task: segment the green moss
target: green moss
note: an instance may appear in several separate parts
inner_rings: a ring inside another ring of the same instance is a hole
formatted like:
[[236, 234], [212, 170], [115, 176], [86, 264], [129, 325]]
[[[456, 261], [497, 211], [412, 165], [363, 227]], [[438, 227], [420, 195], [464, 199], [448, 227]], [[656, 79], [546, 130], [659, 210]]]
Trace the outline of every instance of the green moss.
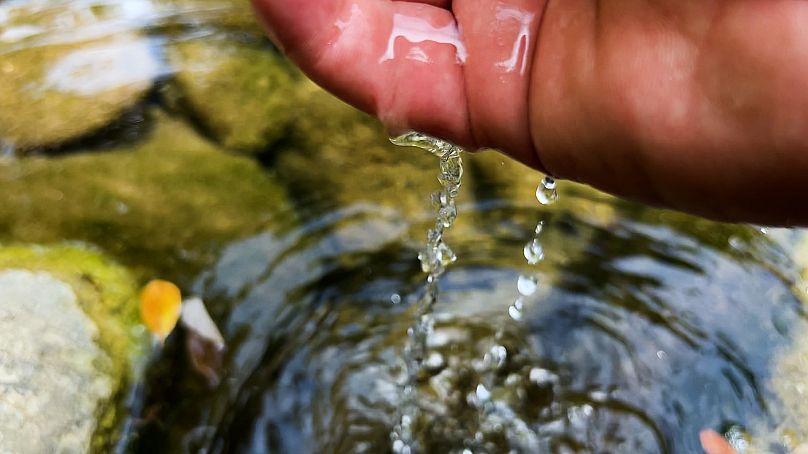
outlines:
[[212, 26], [222, 29], [230, 29], [255, 36], [263, 36], [263, 31], [249, 0], [156, 0], [157, 5], [175, 13], [174, 20], [179, 23], [191, 25], [197, 27], [201, 25]]
[[435, 157], [420, 149], [396, 147], [390, 143], [384, 129], [378, 121], [343, 103], [310, 82], [299, 85], [297, 97], [300, 101], [296, 109], [296, 119], [288, 137], [276, 148], [274, 165], [280, 178], [293, 189], [292, 194], [305, 194], [309, 201], [314, 200], [328, 204], [343, 205], [366, 202], [393, 207], [412, 215], [430, 210], [428, 194], [440, 187], [437, 181], [438, 162]]
[[49, 159], [34, 157], [0, 162], [0, 237], [27, 243], [59, 242], [66, 239], [83, 241], [98, 245], [124, 263], [149, 276], [160, 275], [174, 280], [189, 278], [211, 261], [222, 245], [271, 225], [285, 225], [292, 218], [283, 188], [253, 160], [224, 152], [200, 137], [184, 123], [157, 112], [152, 115], [155, 127], [143, 143], [100, 153], [80, 153]]
[[19, 269], [46, 272], [71, 286], [83, 310], [98, 328], [99, 337], [96, 341], [110, 360], [95, 364], [99, 372], [109, 376], [113, 384], [112, 400], [99, 406], [93, 446], [95, 452], [103, 451], [116, 434], [122, 408], [122, 400], [128, 383], [132, 381], [132, 365], [145, 343], [146, 337], [137, 335], [134, 328], [138, 323], [137, 300], [137, 282], [130, 272], [97, 251], [76, 244], [49, 246], [10, 246], [0, 247], [0, 269]]
[[295, 102], [295, 86], [297, 82], [288, 65], [281, 57], [261, 43], [243, 43], [220, 34], [192, 40], [176, 42], [169, 46], [168, 52], [169, 60], [176, 71], [174, 81], [176, 94], [181, 103], [204, 128], [226, 147], [243, 152], [261, 152], [282, 137], [294, 118], [292, 108]]

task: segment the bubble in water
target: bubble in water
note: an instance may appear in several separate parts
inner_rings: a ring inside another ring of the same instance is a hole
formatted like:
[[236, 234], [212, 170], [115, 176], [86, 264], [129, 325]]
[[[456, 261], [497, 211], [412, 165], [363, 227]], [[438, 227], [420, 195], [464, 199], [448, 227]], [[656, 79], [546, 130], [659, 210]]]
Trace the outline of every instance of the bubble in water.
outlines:
[[519, 275], [517, 282], [517, 288], [519, 293], [524, 296], [528, 296], [533, 295], [537, 291], [538, 287], [538, 281], [537, 277], [533, 276]]
[[730, 444], [737, 452], [741, 453], [746, 452], [750, 444], [747, 438], [745, 429], [741, 426], [737, 425], [732, 425], [724, 434], [725, 437]]
[[544, 253], [543, 248], [538, 238], [536, 238], [527, 243], [524, 248], [524, 256], [529, 264], [533, 265], [537, 264], [544, 259]]
[[543, 205], [549, 205], [557, 201], [558, 199], [557, 185], [554, 179], [550, 177], [545, 177], [541, 182], [536, 192], [536, 196], [539, 202]]

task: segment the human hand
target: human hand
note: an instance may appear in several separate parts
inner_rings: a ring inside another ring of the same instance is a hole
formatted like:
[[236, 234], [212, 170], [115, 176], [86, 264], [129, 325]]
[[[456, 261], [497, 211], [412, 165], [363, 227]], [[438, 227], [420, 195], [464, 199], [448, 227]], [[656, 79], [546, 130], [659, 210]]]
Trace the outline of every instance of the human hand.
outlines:
[[470, 148], [495, 147], [529, 165], [559, 177], [580, 181], [628, 198], [725, 220], [778, 224], [808, 224], [808, 207], [803, 200], [808, 191], [808, 26], [808, 2], [796, 0], [675, 0], [600, 2], [577, 0], [426, 0], [408, 2], [383, 0], [253, 0], [272, 37], [305, 72], [322, 86], [356, 106], [379, 117], [393, 133], [412, 129], [440, 136]]

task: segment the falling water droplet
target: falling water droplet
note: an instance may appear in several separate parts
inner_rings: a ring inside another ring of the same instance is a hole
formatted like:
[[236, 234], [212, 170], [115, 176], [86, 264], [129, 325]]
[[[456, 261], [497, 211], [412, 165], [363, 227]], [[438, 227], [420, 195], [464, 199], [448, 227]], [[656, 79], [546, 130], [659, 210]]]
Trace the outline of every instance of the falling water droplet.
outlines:
[[534, 276], [519, 275], [517, 282], [517, 288], [519, 293], [524, 296], [528, 296], [532, 295], [537, 291], [538, 287], [538, 278]]
[[525, 245], [523, 253], [525, 258], [529, 264], [534, 265], [538, 263], [543, 260], [544, 256], [544, 251], [539, 239], [534, 239]]
[[393, 293], [390, 298], [391, 302], [394, 304], [400, 304], [402, 300], [400, 295], [397, 293]]
[[516, 321], [520, 321], [523, 316], [523, 304], [521, 299], [517, 299], [508, 309], [508, 313], [511, 318]]
[[558, 200], [557, 184], [553, 178], [549, 177], [545, 177], [541, 182], [536, 192], [536, 197], [542, 205], [548, 205], [552, 204]]

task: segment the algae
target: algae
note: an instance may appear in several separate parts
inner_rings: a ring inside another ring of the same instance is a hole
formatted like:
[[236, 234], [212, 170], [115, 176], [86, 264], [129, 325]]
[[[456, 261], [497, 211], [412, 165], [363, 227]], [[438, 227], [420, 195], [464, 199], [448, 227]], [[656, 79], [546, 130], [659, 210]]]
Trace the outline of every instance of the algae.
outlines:
[[75, 293], [80, 307], [98, 329], [98, 338], [94, 340], [106, 354], [107, 361], [96, 361], [95, 365], [99, 373], [109, 377], [112, 382], [112, 390], [109, 401], [102, 404], [98, 409], [95, 432], [92, 443], [93, 451], [102, 452], [115, 439], [124, 411], [121, 400], [133, 378], [133, 367], [145, 344], [145, 336], [138, 330], [137, 301], [137, 283], [134, 276], [126, 269], [94, 249], [77, 244], [62, 244], [50, 246], [38, 246], [22, 245], [0, 246], [0, 270], [11, 269], [21, 269], [37, 272], [45, 272], [70, 286]]
[[183, 24], [193, 27], [213, 27], [235, 31], [258, 37], [263, 37], [263, 31], [249, 0], [156, 0], [158, 6], [175, 15], [173, 19], [176, 23]]
[[328, 205], [343, 205], [361, 202], [367, 202], [395, 208], [411, 215], [429, 215], [428, 192], [439, 187], [436, 178], [437, 161], [429, 153], [415, 149], [402, 149], [391, 144], [384, 129], [378, 121], [340, 101], [307, 80], [298, 86], [296, 118], [288, 136], [276, 148], [272, 164], [280, 178], [291, 188], [290, 193], [306, 198], [306, 203], [318, 203]]
[[265, 44], [234, 39], [223, 34], [174, 42], [167, 49], [168, 58], [176, 73], [174, 77], [174, 92], [168, 89], [169, 96], [177, 98], [197, 122], [218, 141], [228, 148], [242, 152], [253, 153], [264, 151], [282, 137], [294, 119], [295, 87], [299, 76], [294, 75], [287, 62]]
[[288, 205], [285, 190], [253, 160], [224, 152], [199, 136], [186, 124], [159, 111], [151, 113], [155, 126], [143, 143], [103, 152], [79, 153], [51, 158], [31, 157], [0, 161], [0, 237], [19, 242], [40, 243], [79, 240], [98, 245], [122, 262], [145, 274], [175, 279], [191, 276], [213, 260], [220, 246], [268, 225], [286, 225], [294, 216]]

